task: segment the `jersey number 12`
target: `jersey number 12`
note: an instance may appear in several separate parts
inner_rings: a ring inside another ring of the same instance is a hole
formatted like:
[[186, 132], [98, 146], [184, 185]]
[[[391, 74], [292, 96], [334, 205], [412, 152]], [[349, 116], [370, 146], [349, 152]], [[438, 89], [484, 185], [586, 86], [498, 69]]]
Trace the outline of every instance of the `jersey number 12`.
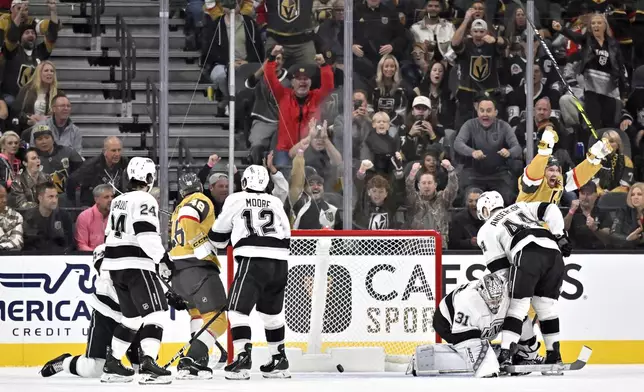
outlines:
[[258, 214], [259, 220], [265, 222], [258, 227], [255, 225], [259, 222], [253, 222], [253, 210], [249, 209], [243, 210], [241, 215], [244, 220], [246, 228], [250, 236], [264, 236], [275, 233], [276, 231], [274, 227], [274, 211], [267, 209], [261, 209]]

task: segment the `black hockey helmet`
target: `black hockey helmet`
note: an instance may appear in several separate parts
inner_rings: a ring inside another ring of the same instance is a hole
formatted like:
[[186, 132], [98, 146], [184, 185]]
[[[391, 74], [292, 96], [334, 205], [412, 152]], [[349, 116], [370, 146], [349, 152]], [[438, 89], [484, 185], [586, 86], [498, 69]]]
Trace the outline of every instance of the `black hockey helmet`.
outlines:
[[179, 195], [183, 198], [193, 193], [199, 192], [203, 192], [203, 186], [200, 180], [196, 174], [191, 172], [186, 172], [181, 175], [178, 180]]

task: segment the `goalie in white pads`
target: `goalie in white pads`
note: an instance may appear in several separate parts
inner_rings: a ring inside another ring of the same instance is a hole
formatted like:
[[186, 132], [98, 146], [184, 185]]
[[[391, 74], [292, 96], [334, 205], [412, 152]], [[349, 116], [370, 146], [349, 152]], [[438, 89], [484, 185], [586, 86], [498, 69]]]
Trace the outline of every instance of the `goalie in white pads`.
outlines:
[[[419, 346], [411, 364], [414, 375], [460, 374], [468, 373], [476, 377], [493, 377], [499, 374], [499, 364], [495, 353], [490, 344], [501, 332], [509, 304], [507, 271], [497, 273], [490, 273], [480, 279], [458, 287], [444, 298], [434, 314], [433, 329], [449, 344], [438, 344]], [[531, 321], [527, 319], [524, 324], [525, 340], [535, 339]], [[536, 349], [531, 355], [536, 356]]]
[[233, 254], [238, 264], [237, 271], [232, 287], [228, 295], [228, 318], [230, 322], [234, 349], [237, 354], [236, 361], [225, 367], [226, 379], [250, 379], [252, 343], [249, 316], [254, 306], [265, 325], [265, 332], [271, 359], [268, 363], [259, 367], [265, 378], [290, 378], [288, 370], [289, 366], [285, 353], [284, 342], [285, 330], [283, 309], [285, 290], [287, 284], [289, 247], [291, 233], [289, 221], [282, 202], [276, 197], [265, 193], [270, 179], [265, 166], [251, 165], [244, 171], [241, 182], [242, 192], [234, 193], [226, 198], [221, 214], [216, 220], [208, 236], [217, 248], [225, 248], [230, 239], [233, 249]]
[[[491, 265], [511, 264], [509, 279], [510, 283], [510, 304], [503, 326], [501, 349], [498, 359], [501, 369], [515, 364], [513, 357], [522, 332], [522, 325], [532, 304], [538, 318], [546, 346], [545, 364], [561, 364], [559, 340], [559, 319], [556, 307], [562, 286], [565, 267], [562, 256], [569, 256], [572, 248], [565, 232], [563, 217], [557, 206], [553, 204], [536, 202], [528, 203], [520, 202], [504, 208], [503, 200], [499, 192], [483, 192], [477, 202], [477, 215], [485, 224], [480, 228], [477, 238], [478, 243], [489, 269]], [[544, 221], [548, 228], [544, 227]]]

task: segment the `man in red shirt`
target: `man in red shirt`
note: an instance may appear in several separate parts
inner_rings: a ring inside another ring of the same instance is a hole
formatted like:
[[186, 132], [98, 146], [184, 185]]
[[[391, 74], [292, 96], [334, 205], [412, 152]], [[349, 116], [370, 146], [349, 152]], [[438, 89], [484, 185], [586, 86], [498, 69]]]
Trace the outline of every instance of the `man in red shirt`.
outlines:
[[272, 50], [265, 66], [264, 77], [278, 104], [279, 115], [278, 122], [277, 144], [275, 153], [274, 164], [279, 167], [290, 165], [289, 150], [308, 134], [308, 122], [313, 117], [319, 119], [319, 107], [322, 102], [334, 90], [334, 77], [332, 67], [325, 63], [325, 57], [321, 54], [316, 54], [315, 61], [320, 67], [320, 89], [311, 90], [311, 79], [315, 72], [315, 67], [308, 65], [295, 65], [288, 71], [293, 78], [291, 82], [292, 88], [284, 87], [279, 80], [275, 71], [276, 64], [275, 57], [284, 51], [281, 45], [275, 45]]

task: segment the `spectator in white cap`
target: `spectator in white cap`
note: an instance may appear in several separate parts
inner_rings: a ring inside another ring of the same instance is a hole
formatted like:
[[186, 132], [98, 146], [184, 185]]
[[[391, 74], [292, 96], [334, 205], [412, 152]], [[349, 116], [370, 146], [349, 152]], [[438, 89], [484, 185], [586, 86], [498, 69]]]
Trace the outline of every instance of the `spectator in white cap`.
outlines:
[[[487, 23], [482, 19], [474, 19], [475, 10], [471, 7], [466, 13], [464, 21], [456, 31], [451, 41], [453, 50], [457, 55], [456, 62], [460, 68], [456, 97], [459, 103], [456, 124], [457, 130], [466, 121], [474, 117], [474, 102], [476, 97], [481, 94], [492, 95], [499, 87], [498, 63], [505, 50], [505, 41], [500, 37], [496, 38], [489, 34]], [[472, 22], [469, 31], [471, 36], [466, 37], [468, 27]]]
[[402, 125], [399, 131], [401, 136], [401, 151], [406, 161], [411, 162], [418, 161], [424, 154], [430, 150], [442, 151], [439, 141], [445, 134], [442, 126], [438, 125], [436, 117], [432, 115], [431, 100], [425, 96], [418, 96], [414, 98], [411, 112], [407, 117], [404, 125]]

